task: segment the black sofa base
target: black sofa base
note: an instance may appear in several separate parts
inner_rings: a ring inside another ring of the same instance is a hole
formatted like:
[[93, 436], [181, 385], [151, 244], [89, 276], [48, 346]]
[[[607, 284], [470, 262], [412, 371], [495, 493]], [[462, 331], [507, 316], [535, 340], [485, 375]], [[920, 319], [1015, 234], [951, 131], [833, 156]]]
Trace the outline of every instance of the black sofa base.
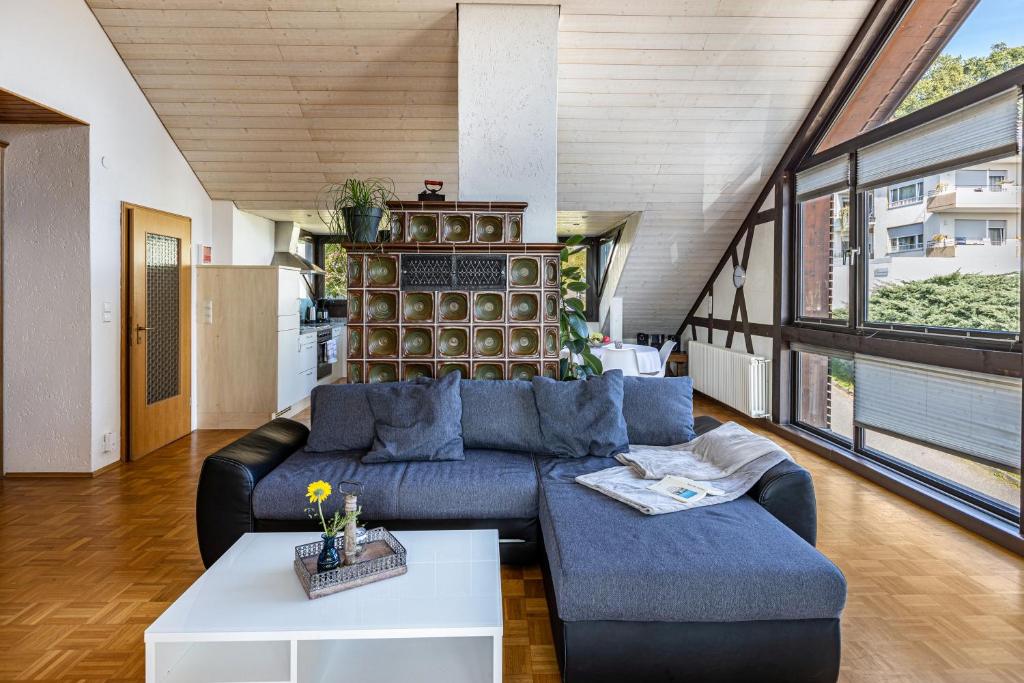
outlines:
[[[530, 519], [502, 519], [480, 520], [447, 519], [433, 520], [360, 520], [360, 523], [369, 528], [381, 526], [393, 531], [439, 530], [492, 529], [497, 529], [499, 533], [499, 551], [502, 564], [517, 565], [534, 564], [540, 560], [539, 525], [537, 518]], [[316, 531], [319, 527], [311, 520], [277, 520], [255, 519], [255, 532], [281, 532]]]
[[749, 621], [745, 622], [656, 622], [588, 621], [564, 622], [558, 616], [557, 603], [547, 563], [542, 560], [541, 564], [556, 654], [564, 683], [693, 683], [835, 683], [839, 674], [841, 640], [839, 619]]

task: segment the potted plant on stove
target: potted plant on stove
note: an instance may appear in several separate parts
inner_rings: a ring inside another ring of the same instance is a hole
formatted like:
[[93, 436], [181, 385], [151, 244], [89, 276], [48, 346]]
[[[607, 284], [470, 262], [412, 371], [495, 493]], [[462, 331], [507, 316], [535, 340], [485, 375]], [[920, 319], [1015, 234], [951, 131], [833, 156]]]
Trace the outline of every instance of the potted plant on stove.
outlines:
[[394, 189], [394, 183], [388, 178], [371, 178], [363, 179], [349, 178], [342, 184], [331, 184], [322, 189], [317, 200], [317, 209], [321, 220], [333, 234], [346, 236], [350, 242], [371, 243], [377, 241], [378, 231], [382, 221], [390, 227], [390, 214], [387, 203], [397, 199]]
[[601, 360], [593, 353], [590, 343], [590, 333], [584, 313], [584, 303], [582, 296], [590, 286], [586, 281], [583, 269], [578, 266], [570, 265], [570, 257], [586, 248], [578, 246], [584, 239], [582, 235], [575, 235], [567, 239], [560, 253], [561, 271], [561, 308], [559, 317], [560, 339], [562, 350], [560, 362], [560, 377], [564, 380], [584, 379], [604, 372]]

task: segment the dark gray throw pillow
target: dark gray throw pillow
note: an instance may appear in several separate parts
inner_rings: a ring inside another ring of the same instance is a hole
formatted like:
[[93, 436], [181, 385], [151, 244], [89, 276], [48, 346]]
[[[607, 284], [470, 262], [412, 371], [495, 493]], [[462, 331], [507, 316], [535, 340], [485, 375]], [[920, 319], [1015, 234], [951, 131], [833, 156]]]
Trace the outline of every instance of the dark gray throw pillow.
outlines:
[[463, 380], [461, 384], [462, 412], [462, 432], [465, 448], [508, 450], [536, 453], [543, 452], [543, 443], [532, 386], [527, 382], [516, 380]]
[[361, 459], [363, 463], [464, 460], [461, 422], [462, 410], [458, 373], [451, 373], [435, 381], [398, 382], [376, 385], [366, 395], [374, 420], [375, 435], [372, 450]]
[[368, 384], [319, 385], [312, 390], [310, 432], [305, 449], [308, 452], [323, 452], [366, 450], [372, 447], [374, 436], [374, 418], [367, 399], [368, 393], [376, 387]]
[[692, 377], [624, 377], [622, 410], [631, 444], [665, 446], [685, 443], [695, 438], [692, 391]]
[[621, 371], [614, 370], [585, 380], [559, 381], [537, 376], [531, 379], [546, 452], [552, 455], [575, 458], [587, 456], [610, 457], [629, 450], [629, 440], [622, 411], [623, 393], [623, 376]]

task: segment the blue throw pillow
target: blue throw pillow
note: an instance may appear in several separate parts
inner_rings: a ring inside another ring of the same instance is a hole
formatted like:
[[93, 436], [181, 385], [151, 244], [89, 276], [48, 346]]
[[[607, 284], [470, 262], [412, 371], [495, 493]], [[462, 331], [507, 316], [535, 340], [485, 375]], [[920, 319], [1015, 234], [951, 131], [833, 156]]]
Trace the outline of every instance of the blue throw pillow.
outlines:
[[366, 396], [377, 386], [368, 384], [352, 384], [336, 385], [319, 385], [312, 390], [310, 432], [305, 449], [308, 452], [324, 452], [366, 450], [372, 447], [374, 436], [374, 419]]
[[621, 371], [613, 370], [586, 380], [558, 381], [538, 376], [531, 379], [546, 453], [557, 456], [577, 458], [587, 456], [612, 457], [616, 454], [629, 451], [629, 440], [622, 411], [623, 395], [623, 376]]
[[629, 443], [658, 446], [666, 446], [685, 443], [695, 438], [692, 391], [692, 377], [624, 377], [622, 410], [628, 433]]
[[508, 450], [535, 453], [543, 452], [544, 448], [533, 390], [530, 383], [518, 380], [462, 380], [461, 385], [462, 411], [462, 432], [465, 448]]
[[362, 463], [375, 463], [409, 461], [464, 460], [461, 422], [462, 408], [459, 386], [460, 379], [458, 373], [450, 373], [437, 381], [398, 382], [376, 385], [366, 395], [374, 420], [374, 438], [372, 450], [363, 457]]

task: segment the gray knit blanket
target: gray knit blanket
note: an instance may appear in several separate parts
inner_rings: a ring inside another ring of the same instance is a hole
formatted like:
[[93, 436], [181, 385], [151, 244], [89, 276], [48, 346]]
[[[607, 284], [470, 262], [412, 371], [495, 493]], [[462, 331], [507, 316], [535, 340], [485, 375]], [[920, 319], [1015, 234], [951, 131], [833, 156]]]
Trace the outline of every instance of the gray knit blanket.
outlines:
[[[623, 465], [576, 477], [576, 481], [650, 515], [662, 514], [729, 502], [745, 494], [770, 469], [784, 460], [791, 459], [790, 455], [771, 440], [757, 435], [737, 423], [729, 422], [684, 444], [663, 447], [630, 445], [630, 452], [620, 454], [615, 457]], [[671, 475], [681, 476], [716, 490], [718, 495], [708, 495], [697, 502], [685, 503], [649, 489], [651, 484]]]

